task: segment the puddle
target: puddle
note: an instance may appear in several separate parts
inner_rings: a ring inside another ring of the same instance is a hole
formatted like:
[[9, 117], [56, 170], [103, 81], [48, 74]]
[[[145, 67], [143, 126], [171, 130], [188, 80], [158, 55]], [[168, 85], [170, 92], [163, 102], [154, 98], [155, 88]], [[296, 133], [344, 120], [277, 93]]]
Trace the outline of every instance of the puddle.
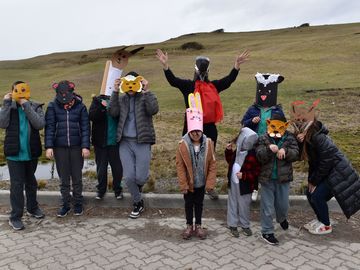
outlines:
[[[38, 163], [37, 169], [35, 173], [36, 180], [37, 179], [42, 179], [46, 180], [54, 178], [58, 178], [58, 176], [55, 164], [52, 162], [48, 162], [50, 163]], [[96, 165], [94, 160], [85, 160], [84, 162], [83, 171], [82, 169], [83, 172], [88, 171], [96, 171]], [[3, 165], [5, 166], [0, 166], [0, 181], [3, 180], [8, 180], [10, 179], [7, 165]]]

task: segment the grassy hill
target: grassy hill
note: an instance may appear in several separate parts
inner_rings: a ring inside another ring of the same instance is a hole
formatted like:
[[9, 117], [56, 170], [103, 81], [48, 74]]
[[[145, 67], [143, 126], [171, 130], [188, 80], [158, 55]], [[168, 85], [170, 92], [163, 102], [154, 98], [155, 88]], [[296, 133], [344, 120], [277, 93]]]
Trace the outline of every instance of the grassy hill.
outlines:
[[[235, 55], [246, 49], [251, 51], [250, 61], [242, 65], [240, 75], [231, 87], [221, 94], [225, 112], [224, 121], [219, 124], [219, 142], [217, 148], [219, 177], [225, 177], [226, 165], [223, 160], [223, 150], [227, 142], [236, 135], [239, 130], [241, 118], [246, 110], [253, 102], [255, 95], [255, 83], [254, 76], [256, 72], [281, 73], [286, 79], [279, 87], [278, 102], [282, 104], [287, 115], [290, 102], [299, 99], [310, 102], [320, 97], [320, 119], [329, 127], [332, 138], [348, 157], [356, 168], [360, 171], [360, 119], [358, 107], [360, 103], [360, 23], [351, 24], [302, 27], [265, 31], [230, 33], [199, 33], [185, 35], [156, 44], [141, 44], [146, 48], [131, 59], [126, 71], [134, 70], [146, 77], [159, 100], [161, 112], [156, 117], [157, 144], [153, 147], [152, 178], [175, 176], [174, 160], [176, 143], [181, 136], [184, 106], [182, 96], [178, 90], [169, 86], [165, 78], [160, 64], [154, 55], [157, 47], [168, 52], [170, 67], [178, 77], [193, 78], [194, 58], [198, 55], [205, 55], [211, 58], [210, 71], [210, 79], [217, 79], [228, 74], [233, 65]], [[99, 92], [105, 62], [114, 51], [120, 47], [77, 52], [59, 53], [35, 57], [30, 59], [15, 61], [0, 61], [0, 88], [5, 95], [13, 81], [22, 80], [29, 82], [32, 89], [32, 99], [46, 103], [54, 97], [54, 92], [50, 87], [53, 82], [65, 79], [75, 82], [77, 92], [83, 96], [85, 102], [89, 107], [91, 100], [91, 94]], [[199, 42], [205, 47], [201, 50], [183, 50], [179, 47], [186, 42]]]

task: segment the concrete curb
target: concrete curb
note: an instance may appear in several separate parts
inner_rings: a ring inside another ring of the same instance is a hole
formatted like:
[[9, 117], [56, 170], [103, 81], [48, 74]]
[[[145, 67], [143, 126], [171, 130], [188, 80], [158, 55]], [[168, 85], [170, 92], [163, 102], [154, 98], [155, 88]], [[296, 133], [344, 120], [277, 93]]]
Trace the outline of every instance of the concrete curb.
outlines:
[[[151, 208], [168, 208], [172, 209], [177, 208], [184, 208], [184, 204], [183, 195], [179, 194], [161, 194], [147, 193], [143, 195], [146, 207]], [[112, 193], [107, 193], [105, 197], [101, 200], [95, 200], [96, 193], [92, 192], [83, 192], [84, 202], [85, 205], [91, 207], [112, 207], [129, 208], [132, 204], [130, 193], [124, 193], [124, 200], [117, 200]], [[60, 206], [60, 192], [54, 191], [37, 191], [39, 205], [56, 206]], [[219, 195], [219, 199], [215, 201], [209, 199], [206, 195], [205, 197], [204, 204], [205, 208], [212, 209], [227, 209], [227, 195]], [[306, 196], [296, 195], [289, 198], [291, 208], [300, 209], [310, 209]], [[8, 190], [0, 190], [0, 205], [9, 205], [10, 203], [9, 197], [10, 191]], [[341, 209], [334, 198], [328, 202], [330, 211], [341, 212]], [[260, 195], [257, 201], [252, 203], [252, 209], [259, 209], [260, 204], [259, 203]]]

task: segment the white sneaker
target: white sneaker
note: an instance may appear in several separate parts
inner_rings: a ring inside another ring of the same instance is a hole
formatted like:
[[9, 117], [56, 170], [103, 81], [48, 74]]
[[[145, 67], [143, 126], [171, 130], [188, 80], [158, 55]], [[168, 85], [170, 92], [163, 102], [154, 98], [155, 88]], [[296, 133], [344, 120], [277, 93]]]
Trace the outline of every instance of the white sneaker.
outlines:
[[257, 201], [258, 194], [258, 190], [253, 190], [251, 198], [253, 202]]
[[309, 230], [310, 233], [313, 234], [319, 235], [328, 234], [332, 232], [332, 227], [331, 225], [327, 226], [320, 222], [315, 226], [314, 226], [310, 229]]
[[314, 219], [312, 220], [306, 224], [302, 226], [306, 229], [309, 230], [313, 227], [319, 223], [321, 223], [316, 219]]

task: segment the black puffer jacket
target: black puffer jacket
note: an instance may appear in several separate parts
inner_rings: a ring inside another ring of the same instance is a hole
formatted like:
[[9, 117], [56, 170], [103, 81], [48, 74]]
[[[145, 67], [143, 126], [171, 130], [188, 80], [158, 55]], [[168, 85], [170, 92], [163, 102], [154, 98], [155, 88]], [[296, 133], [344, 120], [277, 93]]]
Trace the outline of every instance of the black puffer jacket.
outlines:
[[[101, 104], [102, 100], [107, 100], [108, 103], [110, 98], [110, 97], [103, 95], [99, 95], [101, 96], [94, 97], [89, 109], [89, 118], [91, 122], [92, 120], [91, 137], [91, 141], [94, 146], [105, 147], [107, 146], [108, 128], [107, 111], [106, 107]], [[118, 117], [114, 119], [118, 122]]]
[[328, 130], [321, 122], [317, 121], [319, 126], [318, 130], [311, 138], [310, 143], [306, 143], [309, 167], [309, 172], [308, 181], [312, 184], [316, 186], [323, 181], [326, 181], [347, 218], [349, 218], [360, 209], [360, 180], [359, 175], [345, 156], [340, 151], [332, 141], [328, 135]]
[[75, 100], [75, 104], [69, 109], [65, 110], [62, 104], [59, 103], [56, 99], [52, 102], [49, 103], [45, 116], [46, 125], [45, 126], [45, 148], [64, 147], [78, 147], [90, 149], [90, 126], [88, 114], [86, 107], [82, 102], [82, 98], [77, 95]]

